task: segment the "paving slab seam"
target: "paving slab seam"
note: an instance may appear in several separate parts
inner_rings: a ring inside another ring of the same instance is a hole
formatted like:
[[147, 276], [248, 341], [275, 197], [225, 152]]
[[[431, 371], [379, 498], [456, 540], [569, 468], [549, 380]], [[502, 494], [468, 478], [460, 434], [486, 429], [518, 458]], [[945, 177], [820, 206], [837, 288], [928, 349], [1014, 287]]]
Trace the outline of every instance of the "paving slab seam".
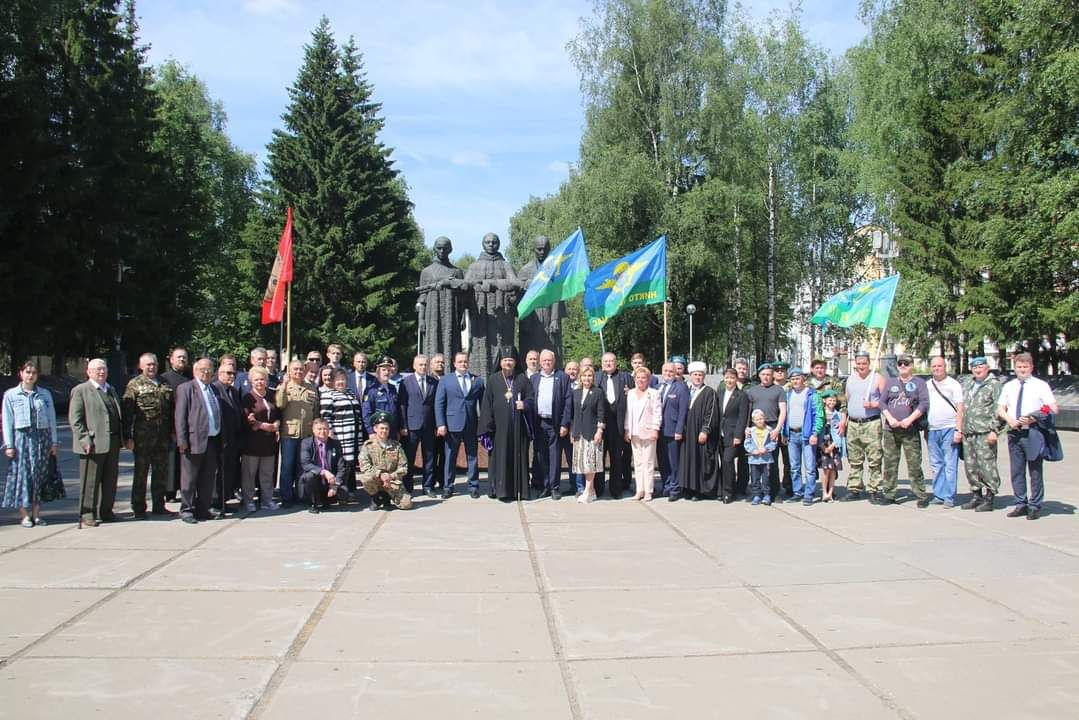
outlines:
[[338, 589], [372, 539], [385, 523], [390, 514], [384, 512], [370, 529], [352, 553], [340, 571], [336, 574], [330, 587], [312, 611], [298, 633], [293, 639], [283, 657], [275, 658], [278, 664], [256, 701], [245, 716], [245, 720], [257, 720], [266, 709], [292, 667], [297, 661], [300, 654], [331, 603], [338, 593]]
[[17, 550], [20, 550], [71, 531], [77, 529], [78, 525], [73, 525], [62, 530], [35, 538], [16, 546], [0, 549], [0, 556]]
[[562, 644], [551, 603], [549, 590], [540, 567], [527, 517], [523, 503], [517, 502], [518, 511], [522, 528], [529, 551], [529, 558], [537, 586], [555, 659], [558, 665], [573, 720], [582, 720], [583, 716], [571, 669]]
[[[894, 561], [925, 574], [929, 578], [913, 579], [911, 580], [935, 580], [951, 586], [961, 591], [1005, 610], [1019, 617], [1030, 620], [1047, 627], [1052, 627], [1051, 624], [1035, 618], [1029, 618], [1021, 611], [1003, 602], [982, 594], [971, 588], [965, 586], [954, 580], [937, 574], [912, 562], [888, 553], [884, 552], [885, 556]], [[831, 532], [829, 528], [824, 527], [808, 519], [789, 513], [785, 513], [790, 516], [801, 520], [812, 527]], [[863, 548], [866, 544], [854, 542]], [[885, 582], [876, 579], [873, 583]], [[787, 512], [781, 508], [781, 512]]]
[[[76, 623], [138, 582], [183, 556], [188, 550], [193, 550], [229, 529], [235, 524], [236, 520], [224, 521], [222, 526], [197, 542], [187, 550], [177, 552], [153, 566], [129, 579], [118, 587], [65, 621], [52, 628], [27, 645], [7, 657], [0, 660], [0, 669], [5, 668], [23, 657], [34, 648]], [[70, 589], [68, 588], [46, 588], [50, 589]], [[90, 529], [83, 529], [88, 532], [95, 531]]]
[[[818, 650], [849, 675], [860, 685], [880, 701], [883, 706], [904, 720], [916, 720], [916, 714], [899, 704], [897, 700], [860, 673], [836, 651], [828, 647], [810, 631], [783, 610], [766, 595], [757, 588], [742, 582], [742, 586], [782, 620], [794, 628]], [[724, 570], [731, 571], [730, 567], [724, 564], [714, 555], [689, 537], [680, 527], [657, 511], [646, 508], [664, 522], [688, 544]]]

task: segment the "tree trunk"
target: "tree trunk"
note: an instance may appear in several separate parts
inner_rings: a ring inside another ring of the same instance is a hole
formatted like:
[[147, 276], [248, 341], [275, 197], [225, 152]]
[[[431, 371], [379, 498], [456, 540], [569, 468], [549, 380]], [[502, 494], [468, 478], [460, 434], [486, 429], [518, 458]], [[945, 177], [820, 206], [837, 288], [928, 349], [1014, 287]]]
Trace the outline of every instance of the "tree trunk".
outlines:
[[778, 201], [776, 195], [775, 163], [769, 160], [768, 169], [768, 227], [767, 250], [767, 323], [765, 353], [770, 357], [774, 354], [777, 342], [776, 295], [775, 297], [776, 254], [778, 223]]

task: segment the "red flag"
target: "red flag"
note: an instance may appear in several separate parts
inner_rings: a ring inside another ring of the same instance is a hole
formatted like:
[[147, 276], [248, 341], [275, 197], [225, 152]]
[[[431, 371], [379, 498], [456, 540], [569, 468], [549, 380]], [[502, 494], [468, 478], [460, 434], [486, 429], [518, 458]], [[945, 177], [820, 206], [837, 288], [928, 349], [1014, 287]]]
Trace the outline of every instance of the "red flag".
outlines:
[[279, 242], [279, 246], [272, 269], [262, 304], [262, 318], [260, 322], [264, 325], [283, 321], [286, 290], [286, 285], [291, 282], [293, 277], [292, 236], [293, 219], [291, 206], [287, 211], [287, 220]]

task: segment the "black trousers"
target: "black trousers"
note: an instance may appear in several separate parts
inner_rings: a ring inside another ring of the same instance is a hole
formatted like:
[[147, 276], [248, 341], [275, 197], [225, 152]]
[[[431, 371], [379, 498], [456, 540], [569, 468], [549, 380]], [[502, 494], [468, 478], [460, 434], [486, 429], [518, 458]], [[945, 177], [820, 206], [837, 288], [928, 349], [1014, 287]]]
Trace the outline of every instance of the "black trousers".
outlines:
[[750, 479], [750, 468], [747, 456], [742, 445], [739, 445], [737, 449], [736, 466], [735, 494], [738, 496], [745, 496], [748, 490]]
[[595, 486], [597, 494], [602, 494], [606, 485], [609, 489], [611, 497], [620, 497], [628, 487], [631, 479], [631, 445], [625, 441], [623, 430], [612, 423], [604, 429], [604, 452], [609, 458], [609, 469], [606, 473], [600, 472], [595, 475]]
[[721, 449], [721, 488], [720, 492], [721, 496], [729, 496], [733, 497], [736, 493], [736, 465], [738, 464], [741, 445], [736, 446], [730, 445], [724, 439]]
[[207, 441], [206, 451], [198, 455], [188, 452], [181, 455], [181, 516], [193, 516], [199, 519], [205, 519], [209, 516], [220, 457], [221, 442], [219, 437], [209, 437]]
[[[224, 511], [228, 500], [232, 498], [237, 487], [240, 474], [240, 457], [239, 446], [236, 441], [222, 442], [217, 474], [214, 485], [214, 496], [213, 507]], [[222, 501], [222, 491], [224, 500]]]

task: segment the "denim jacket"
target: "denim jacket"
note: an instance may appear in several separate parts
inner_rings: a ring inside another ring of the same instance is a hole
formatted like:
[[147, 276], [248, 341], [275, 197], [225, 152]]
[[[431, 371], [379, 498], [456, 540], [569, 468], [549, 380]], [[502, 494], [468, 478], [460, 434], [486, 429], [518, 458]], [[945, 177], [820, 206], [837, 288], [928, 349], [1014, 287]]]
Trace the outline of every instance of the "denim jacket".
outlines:
[[[750, 426], [746, 430], [743, 448], [748, 457], [748, 464], [771, 464], [773, 460], [772, 452], [777, 448], [777, 442], [766, 436], [766, 440], [764, 445], [765, 455], [756, 455], [752, 454], [761, 449], [757, 444], [754, 438], [753, 433], [754, 426]], [[766, 432], [770, 433], [773, 429], [766, 426]]]
[[19, 384], [5, 392], [3, 398], [3, 439], [5, 448], [14, 447], [15, 431], [29, 429], [31, 422], [31, 402], [33, 406], [37, 429], [49, 429], [52, 445], [58, 445], [58, 437], [54, 403], [50, 391], [38, 386], [31, 393], [25, 393]]
[[[805, 391], [804, 414], [800, 424], [802, 439], [808, 442], [813, 435], [817, 435], [819, 441], [824, 422], [824, 408], [819, 394], [812, 387], [807, 387]], [[786, 401], [788, 409], [788, 414], [785, 420], [781, 435], [786, 438], [790, 436], [791, 430], [791, 419], [789, 413], [791, 405], [791, 396], [792, 390], [788, 389], [786, 395]]]
[[825, 422], [828, 423], [829, 436], [836, 449], [834, 455], [836, 458], [847, 457], [846, 444], [844, 435], [840, 433], [841, 413], [837, 408], [833, 413], [831, 419], [828, 420], [825, 412]]

